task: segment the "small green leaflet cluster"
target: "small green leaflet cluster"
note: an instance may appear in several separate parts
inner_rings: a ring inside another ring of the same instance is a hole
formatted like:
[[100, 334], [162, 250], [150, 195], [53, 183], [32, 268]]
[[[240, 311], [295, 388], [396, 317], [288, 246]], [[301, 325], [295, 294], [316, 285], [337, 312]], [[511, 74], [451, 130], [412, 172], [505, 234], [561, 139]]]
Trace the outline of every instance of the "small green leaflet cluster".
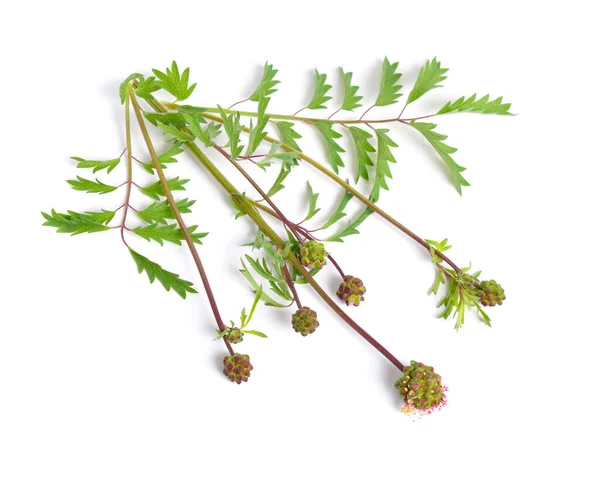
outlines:
[[264, 258], [254, 258], [249, 255], [245, 255], [245, 260], [255, 273], [266, 281], [270, 287], [270, 291], [283, 301], [278, 301], [272, 297], [262, 289], [262, 285], [255, 279], [243, 260], [241, 260], [242, 268], [240, 271], [252, 287], [255, 293], [261, 292], [261, 298], [267, 305], [281, 308], [286, 307], [293, 301], [293, 296], [289, 289], [283, 273], [283, 268], [286, 264], [285, 257], [288, 253], [279, 251], [270, 241], [266, 239], [263, 232], [259, 230], [253, 243], [246, 244], [254, 249], [262, 250], [265, 256]]
[[259, 301], [262, 299], [262, 287], [259, 287], [256, 291], [255, 297], [248, 315], [245, 308], [242, 309], [240, 316], [240, 323], [239, 327], [232, 321], [230, 321], [230, 327], [222, 331], [216, 328], [217, 335], [218, 335], [216, 339], [219, 339], [226, 335], [234, 329], [239, 329], [242, 333], [257, 336], [263, 338], [267, 338], [267, 335], [257, 330], [250, 330], [246, 329], [252, 319]]
[[197, 85], [195, 83], [189, 87], [189, 68], [186, 68], [181, 75], [175, 60], [172, 63], [171, 69], [167, 68], [165, 73], [153, 68], [153, 72], [158, 79], [158, 85], [175, 97], [177, 101], [182, 101], [188, 98], [192, 93]]
[[482, 308], [479, 302], [479, 297], [474, 294], [469, 283], [478, 280], [480, 272], [469, 274], [470, 268], [463, 268], [459, 276], [454, 270], [446, 268], [442, 266], [442, 259], [438, 256], [437, 252], [441, 253], [447, 251], [452, 247], [448, 244], [448, 240], [445, 239], [440, 242], [430, 240], [426, 240], [430, 246], [430, 253], [432, 258], [432, 262], [436, 267], [436, 276], [433, 284], [429, 292], [431, 294], [437, 294], [442, 284], [447, 284], [447, 289], [445, 294], [437, 306], [445, 308], [438, 316], [445, 319], [452, 318], [456, 318], [455, 329], [458, 330], [464, 325], [465, 318], [465, 314], [468, 309], [475, 309], [479, 315], [481, 319], [487, 326], [491, 326], [491, 319]]
[[[138, 189], [155, 201], [143, 208], [134, 211], [143, 224], [129, 230], [147, 241], [154, 241], [161, 245], [168, 242], [180, 245], [185, 238], [178, 225], [167, 220], [175, 220], [175, 215], [167, 202], [162, 184], [158, 181]], [[50, 213], [42, 213], [45, 220], [44, 225], [55, 228], [60, 233], [79, 234], [106, 231], [112, 229], [108, 224], [115, 218], [116, 210], [87, 211], [82, 213], [69, 210], [65, 213], [59, 213], [53, 209]], [[184, 298], [189, 293], [196, 293], [191, 282], [182, 279], [176, 274], [164, 269], [158, 264], [146, 258], [127, 246], [140, 272], [145, 271], [150, 281], [158, 279], [167, 291], [172, 289]], [[105, 194], [116, 190], [127, 183], [115, 186], [106, 184], [99, 180], [91, 180], [77, 175], [76, 179], [68, 181], [73, 189], [90, 193]], [[106, 160], [89, 160], [79, 157], [72, 157], [79, 169], [91, 169], [93, 173], [104, 170], [109, 175], [119, 164], [122, 157]], [[183, 151], [177, 142], [158, 155], [158, 160], [163, 168], [177, 161], [175, 157]], [[183, 190], [188, 180], [175, 177], [168, 179], [167, 183], [172, 191]], [[195, 201], [187, 199], [175, 201], [180, 213], [189, 213]], [[192, 240], [201, 245], [201, 240], [207, 233], [197, 232], [197, 226], [187, 226]], [[155, 173], [154, 166], [151, 162], [140, 162], [141, 167], [151, 174]], [[169, 125], [180, 120], [177, 118], [168, 119]], [[140, 75], [134, 78], [139, 82], [144, 81]], [[155, 118], [155, 122], [160, 122]]]

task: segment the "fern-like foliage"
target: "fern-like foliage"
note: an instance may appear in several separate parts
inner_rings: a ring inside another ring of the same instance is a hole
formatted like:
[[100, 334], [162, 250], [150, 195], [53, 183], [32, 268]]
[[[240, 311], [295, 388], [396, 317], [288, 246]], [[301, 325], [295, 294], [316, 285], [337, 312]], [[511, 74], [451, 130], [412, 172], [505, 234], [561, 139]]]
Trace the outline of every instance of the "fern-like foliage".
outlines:
[[384, 106], [396, 103], [401, 95], [400, 91], [403, 86], [398, 83], [403, 74], [396, 72], [399, 64], [398, 62], [392, 63], [385, 57], [383, 63], [379, 94], [374, 105], [377, 106]]
[[420, 70], [416, 81], [407, 99], [407, 105], [418, 99], [426, 93], [436, 88], [441, 87], [440, 83], [447, 78], [444, 74], [449, 70], [446, 68], [442, 68], [440, 63], [435, 57], [431, 60], [428, 60], [424, 66]]
[[153, 72], [160, 83], [160, 86], [173, 95], [178, 101], [182, 101], [188, 98], [193, 92], [196, 86], [196, 83], [189, 85], [189, 68], [187, 68], [180, 74], [176, 61], [173, 61], [170, 69], [166, 68], [165, 73], [153, 68]]
[[409, 124], [420, 132], [436, 151], [447, 166], [449, 174], [455, 187], [460, 194], [462, 194], [462, 187], [470, 185], [461, 174], [465, 168], [457, 164], [454, 160], [451, 155], [455, 153], [457, 149], [442, 142], [447, 139], [447, 135], [439, 134], [433, 130], [438, 126], [432, 123], [416, 122], [414, 121]]
[[173, 290], [183, 298], [185, 299], [188, 293], [197, 293], [192, 283], [181, 278], [175, 273], [167, 271], [158, 264], [152, 261], [130, 248], [129, 251], [135, 262], [139, 273], [146, 273], [151, 284], [158, 278], [159, 281], [167, 291]]
[[359, 87], [352, 84], [352, 72], [345, 72], [341, 67], [340, 70], [343, 81], [343, 100], [342, 105], [339, 109], [347, 111], [352, 111], [362, 105], [360, 102], [363, 98], [357, 94]]
[[313, 95], [310, 102], [306, 107], [307, 108], [313, 110], [326, 108], [326, 104], [332, 97], [327, 93], [332, 89], [332, 85], [327, 84], [327, 75], [323, 73], [319, 73], [317, 69], [315, 69], [315, 86]]

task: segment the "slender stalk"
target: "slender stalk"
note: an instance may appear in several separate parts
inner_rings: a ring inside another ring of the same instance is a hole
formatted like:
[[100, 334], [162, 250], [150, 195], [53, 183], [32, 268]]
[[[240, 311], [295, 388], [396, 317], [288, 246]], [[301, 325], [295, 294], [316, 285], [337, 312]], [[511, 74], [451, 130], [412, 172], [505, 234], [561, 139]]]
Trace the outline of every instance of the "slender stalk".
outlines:
[[[435, 116], [435, 114], [412, 119], [402, 119], [397, 117], [384, 119], [375, 119], [365, 120], [361, 117], [360, 119], [333, 119], [331, 118], [341, 110], [339, 109], [326, 119], [313, 117], [304, 117], [295, 115], [276, 114], [266, 113], [265, 115], [274, 120], [286, 120], [313, 124], [320, 121], [326, 121], [338, 124], [375, 124], [399, 122]], [[241, 111], [230, 109], [223, 109], [226, 114], [237, 113], [245, 117], [257, 117], [259, 113], [251, 111]], [[207, 114], [219, 114], [219, 109], [210, 107], [200, 107], [203, 111], [202, 115]], [[162, 102], [163, 106], [171, 110], [176, 110], [180, 107], [177, 103]]]
[[[328, 169], [312, 158], [301, 152], [298, 152], [290, 146], [282, 143], [276, 139], [268, 135], [263, 139], [268, 142], [280, 144], [281, 148], [288, 152], [297, 152], [299, 158], [300, 158], [325, 175], [355, 197], [367, 207], [398, 229], [422, 246], [430, 252], [431, 246], [424, 240], [373, 203], [358, 191]], [[460, 277], [461, 270], [454, 262], [441, 252], [434, 249], [435, 254], [442, 259], [457, 272]], [[204, 112], [201, 114], [208, 119], [222, 123], [223, 121], [220, 117]], [[244, 127], [244, 132], [249, 132], [248, 128]]]
[[130, 201], [132, 186], [132, 148], [131, 131], [130, 108], [130, 103], [129, 96], [127, 96], [125, 104], [125, 118], [126, 140], [127, 164], [127, 185], [123, 213], [120, 228], [121, 238], [124, 244], [128, 246], [127, 242], [126, 242], [124, 233], [126, 228], [125, 225]]
[[288, 268], [286, 264], [284, 264], [282, 268], [283, 273], [287, 284], [292, 292], [293, 296], [298, 308], [301, 309], [302, 307], [295, 285], [290, 275]]
[[[194, 260], [199, 273], [219, 330], [223, 332], [226, 328], [221, 316], [205, 270], [193, 240], [178, 208], [168, 184], [157, 155], [146, 127], [142, 112], [130, 84], [128, 97], [130, 97], [138, 123], [157, 174], [162, 186], [169, 205], [174, 214], [176, 220]], [[234, 351], [229, 342], [224, 337], [223, 340], [230, 354], [233, 355]]]

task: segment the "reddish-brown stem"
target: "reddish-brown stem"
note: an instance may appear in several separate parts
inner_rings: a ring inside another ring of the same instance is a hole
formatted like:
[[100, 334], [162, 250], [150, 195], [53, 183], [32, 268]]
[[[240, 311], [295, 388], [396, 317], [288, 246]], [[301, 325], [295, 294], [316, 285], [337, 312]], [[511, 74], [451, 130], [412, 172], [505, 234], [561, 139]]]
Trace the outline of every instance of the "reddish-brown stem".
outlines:
[[340, 109], [342, 108], [338, 109], [329, 116], [328, 119], [329, 120], [333, 117], [342, 110]]
[[362, 120], [365, 115], [375, 106], [373, 105], [371, 106], [360, 116], [359, 120]]
[[303, 308], [302, 307], [295, 285], [290, 275], [288, 268], [286, 264], [284, 264], [282, 268], [283, 273], [287, 283], [293, 295], [295, 301], [299, 309]]

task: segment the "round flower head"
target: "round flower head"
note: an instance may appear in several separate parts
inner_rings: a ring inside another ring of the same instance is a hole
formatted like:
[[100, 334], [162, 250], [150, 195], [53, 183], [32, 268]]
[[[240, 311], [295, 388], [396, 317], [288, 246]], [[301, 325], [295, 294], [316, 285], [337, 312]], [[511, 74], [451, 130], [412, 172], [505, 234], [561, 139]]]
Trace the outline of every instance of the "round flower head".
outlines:
[[361, 279], [349, 275], [345, 275], [343, 281], [340, 285], [337, 292], [337, 296], [349, 306], [352, 305], [359, 306], [360, 302], [364, 300], [364, 294], [366, 290]]
[[504, 291], [501, 285], [494, 280], [487, 281], [483, 281], [479, 284], [480, 288], [479, 295], [481, 304], [484, 306], [489, 306], [502, 305], [502, 303], [506, 298]]
[[238, 328], [232, 328], [228, 330], [228, 331], [224, 336], [224, 337], [228, 342], [232, 344], [236, 344], [242, 342], [243, 340], [244, 333]]
[[248, 381], [250, 374], [250, 372], [253, 368], [250, 362], [248, 355], [236, 353], [234, 355], [226, 356], [223, 360], [224, 368], [223, 373], [233, 382], [239, 383]]
[[325, 249], [323, 244], [316, 241], [309, 241], [303, 245], [300, 251], [300, 260], [303, 265], [310, 270], [315, 269], [319, 269], [325, 265], [328, 254]]
[[443, 386], [441, 381], [441, 377], [434, 371], [433, 367], [427, 366], [422, 363], [411, 361], [410, 365], [405, 367], [402, 377], [394, 384], [404, 398], [404, 403], [403, 412], [407, 414], [428, 414], [446, 405], [446, 393], [447, 387]]
[[292, 325], [294, 330], [299, 333], [303, 336], [306, 336], [314, 332], [319, 325], [316, 312], [307, 307], [302, 307], [293, 314], [292, 321]]

